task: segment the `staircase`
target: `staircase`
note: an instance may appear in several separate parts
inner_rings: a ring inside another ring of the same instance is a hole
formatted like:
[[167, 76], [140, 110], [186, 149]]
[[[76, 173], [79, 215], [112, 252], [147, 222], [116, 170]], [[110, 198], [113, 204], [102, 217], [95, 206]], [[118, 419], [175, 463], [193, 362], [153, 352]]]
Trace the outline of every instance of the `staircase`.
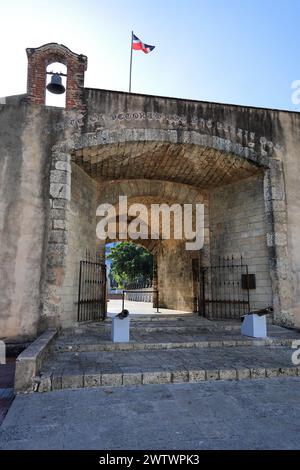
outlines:
[[43, 365], [41, 373], [36, 379], [36, 391], [42, 392], [54, 390], [88, 387], [119, 386], [209, 381], [214, 380], [246, 380], [260, 378], [266, 379], [279, 376], [293, 376], [300, 375], [300, 367], [293, 365], [291, 358], [293, 351], [291, 347], [293, 340], [300, 339], [300, 334], [293, 330], [289, 330], [273, 325], [268, 328], [269, 337], [265, 339], [254, 339], [241, 336], [240, 331], [241, 322], [233, 321], [212, 321], [192, 315], [156, 315], [137, 315], [131, 319], [130, 336], [130, 343], [112, 343], [110, 339], [111, 319], [101, 323], [91, 323], [83, 324], [64, 332], [57, 338], [50, 355]]

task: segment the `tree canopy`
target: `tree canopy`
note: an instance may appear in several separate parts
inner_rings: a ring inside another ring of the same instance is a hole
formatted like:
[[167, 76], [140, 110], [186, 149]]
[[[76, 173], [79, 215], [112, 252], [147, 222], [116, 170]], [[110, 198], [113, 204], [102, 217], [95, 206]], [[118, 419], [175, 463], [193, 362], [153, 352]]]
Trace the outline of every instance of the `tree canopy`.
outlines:
[[129, 283], [144, 282], [148, 282], [152, 279], [153, 267], [153, 256], [148, 251], [141, 247], [132, 243], [124, 241], [111, 248], [108, 257], [112, 261], [110, 275], [111, 273], [111, 279], [121, 288]]

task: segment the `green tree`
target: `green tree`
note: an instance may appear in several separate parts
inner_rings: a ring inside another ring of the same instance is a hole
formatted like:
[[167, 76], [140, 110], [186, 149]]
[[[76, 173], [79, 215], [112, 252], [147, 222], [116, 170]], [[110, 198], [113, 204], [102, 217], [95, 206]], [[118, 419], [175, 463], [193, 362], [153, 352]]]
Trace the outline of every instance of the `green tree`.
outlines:
[[148, 281], [152, 278], [153, 268], [153, 256], [145, 249], [139, 246], [129, 242], [121, 242], [111, 248], [108, 258], [112, 260], [111, 269], [111, 276], [121, 289], [127, 283]]

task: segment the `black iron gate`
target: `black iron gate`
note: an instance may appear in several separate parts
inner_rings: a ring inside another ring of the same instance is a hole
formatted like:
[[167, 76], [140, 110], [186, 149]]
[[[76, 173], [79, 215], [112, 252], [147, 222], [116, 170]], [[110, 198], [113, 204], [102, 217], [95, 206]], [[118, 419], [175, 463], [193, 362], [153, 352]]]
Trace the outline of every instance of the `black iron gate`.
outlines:
[[211, 319], [240, 319], [241, 316], [250, 311], [249, 282], [248, 266], [244, 262], [242, 256], [238, 262], [233, 258], [219, 258], [218, 262], [213, 266], [202, 268], [200, 279], [200, 309], [199, 314]]
[[97, 320], [103, 320], [106, 316], [106, 268], [105, 264], [97, 260], [97, 256], [93, 259], [88, 251], [86, 254], [86, 259], [80, 261], [79, 283], [78, 298], [78, 322]]

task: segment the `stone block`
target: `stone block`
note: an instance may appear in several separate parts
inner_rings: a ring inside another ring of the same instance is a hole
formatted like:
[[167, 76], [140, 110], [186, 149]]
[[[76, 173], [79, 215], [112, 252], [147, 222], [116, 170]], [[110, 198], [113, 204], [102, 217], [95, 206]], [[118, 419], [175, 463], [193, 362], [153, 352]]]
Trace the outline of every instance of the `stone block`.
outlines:
[[[67, 216], [66, 210], [64, 209], [59, 209], [61, 208], [56, 209], [52, 208], [50, 212], [50, 217], [52, 220], [55, 219], [65, 220]], [[59, 201], [56, 199], [53, 200], [53, 205], [55, 201]], [[69, 202], [67, 201], [62, 199], [61, 201], [64, 202]]]
[[209, 342], [207, 341], [202, 341], [197, 343], [197, 347], [205, 348], [209, 347]]
[[297, 368], [295, 367], [281, 367], [283, 368], [279, 368], [278, 373], [279, 376], [293, 376], [297, 375]]
[[164, 349], [173, 349], [174, 345], [173, 347], [173, 343], [164, 343]]
[[220, 376], [219, 375], [219, 371], [217, 370], [206, 370], [206, 380], [219, 380]]
[[36, 363], [34, 357], [32, 360], [28, 360], [20, 362], [17, 357], [16, 363], [15, 380], [15, 389], [16, 393], [31, 392], [34, 388], [34, 380], [36, 373]]
[[66, 209], [68, 207], [69, 203], [68, 201], [61, 199], [53, 199], [52, 201], [52, 205], [53, 209]]
[[52, 390], [58, 390], [62, 389], [62, 379], [61, 375], [53, 374], [52, 379]]
[[195, 383], [206, 380], [205, 379], [205, 370], [190, 370], [189, 373], [189, 382]]
[[100, 387], [101, 385], [101, 376], [98, 372], [98, 374], [89, 373], [91, 374], [85, 374], [84, 377], [84, 387], [88, 388], [91, 387]]
[[265, 344], [265, 340], [263, 339], [253, 339], [252, 344], [252, 345], [257, 347], [258, 346], [264, 346]]
[[122, 374], [118, 373], [109, 374], [103, 373], [101, 376], [101, 385], [104, 386], [118, 386], [122, 385]]
[[71, 173], [71, 164], [69, 162], [65, 161], [58, 161], [55, 163], [55, 167], [57, 171], [58, 170]]
[[188, 382], [189, 378], [189, 374], [187, 370], [181, 370], [183, 371], [178, 371], [172, 372], [172, 382], [175, 383], [179, 383]]
[[222, 347], [222, 341], [210, 341], [209, 343], [209, 347]]
[[144, 372], [143, 375], [143, 384], [160, 384], [167, 383], [171, 382], [171, 372], [158, 371], [156, 372]]
[[62, 183], [51, 183], [50, 186], [50, 196], [57, 199], [64, 199], [70, 201], [71, 197], [71, 189], [69, 185]]
[[220, 370], [220, 380], [236, 380], [237, 378], [237, 371], [234, 369], [226, 369], [224, 370]]
[[236, 346], [236, 341], [232, 340], [226, 340], [222, 341], [223, 345], [223, 346], [229, 347], [233, 347]]
[[71, 155], [68, 153], [64, 153], [63, 151], [59, 151], [59, 149], [56, 150], [58, 151], [53, 152], [53, 162], [55, 165], [55, 162], [70, 162], [71, 160]]
[[142, 384], [142, 374], [140, 373], [124, 373], [123, 376], [123, 385], [138, 385]]
[[124, 343], [122, 344], [122, 348], [121, 350], [125, 351], [132, 350], [134, 349], [133, 344], [134, 343], [130, 343], [130, 342], [128, 343]]
[[47, 261], [49, 266], [63, 266], [65, 263], [65, 258], [67, 254], [67, 245], [65, 244], [54, 243], [48, 245], [47, 256]]
[[67, 238], [67, 234], [65, 230], [52, 230], [50, 234], [49, 241], [51, 243], [66, 244], [68, 239]]
[[250, 369], [251, 379], [255, 379], [264, 378], [266, 377], [266, 369], [264, 368], [252, 368]]
[[70, 185], [71, 181], [71, 174], [64, 171], [56, 170], [51, 170], [50, 175], [50, 179], [51, 183], [64, 183]]
[[277, 377], [278, 375], [278, 369], [276, 368], [266, 368], [266, 377], [269, 378]]
[[237, 376], [238, 380], [250, 379], [250, 369], [244, 368], [240, 368], [238, 369], [237, 370]]
[[63, 375], [62, 378], [62, 389], [67, 389], [82, 388], [83, 386], [83, 375], [79, 374], [80, 375], [73, 375], [67, 376], [69, 375]]
[[39, 379], [39, 384], [38, 391], [41, 392], [47, 392], [51, 391], [52, 387], [52, 383], [51, 376], [49, 375], [41, 375]]
[[16, 393], [28, 392], [34, 390], [35, 377], [37, 377], [40, 371], [43, 362], [49, 352], [52, 343], [57, 334], [55, 330], [46, 331], [32, 343], [18, 356], [16, 361], [15, 382], [15, 389]]
[[54, 219], [53, 222], [53, 229], [56, 230], [67, 230], [67, 225], [65, 220]]

